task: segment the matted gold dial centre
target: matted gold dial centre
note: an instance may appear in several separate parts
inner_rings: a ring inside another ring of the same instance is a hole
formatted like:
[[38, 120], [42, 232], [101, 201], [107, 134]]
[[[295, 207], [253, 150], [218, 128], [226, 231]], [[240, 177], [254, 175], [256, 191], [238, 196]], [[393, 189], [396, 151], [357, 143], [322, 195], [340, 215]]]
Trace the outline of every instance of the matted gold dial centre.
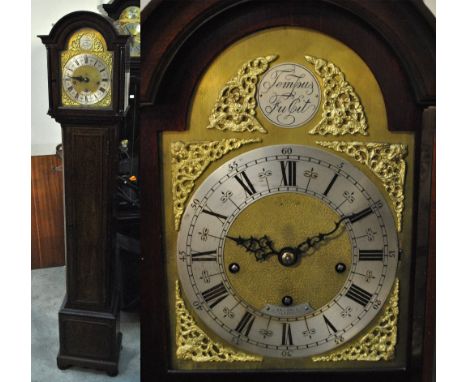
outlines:
[[101, 84], [101, 77], [99, 72], [96, 67], [88, 66], [81, 66], [76, 69], [70, 77], [72, 81], [73, 86], [78, 93], [84, 92], [87, 93], [92, 93], [98, 90], [98, 89]]
[[[262, 261], [257, 261], [254, 255], [231, 240], [226, 241], [224, 251], [224, 263], [228, 279], [236, 293], [247, 303], [257, 310], [263, 310], [268, 304], [283, 305], [283, 297], [291, 296], [294, 304], [308, 304], [315, 310], [328, 303], [339, 291], [346, 281], [352, 260], [351, 242], [346, 231], [342, 226], [335, 234], [325, 240], [316, 248], [311, 249], [305, 254], [297, 254], [287, 248], [294, 248], [311, 236], [332, 230], [339, 217], [328, 205], [314, 197], [292, 192], [285, 192], [264, 197], [243, 210], [230, 227], [228, 235], [232, 237], [259, 237], [267, 236], [272, 240], [274, 248], [281, 253], [277, 256], [270, 256]], [[229, 272], [229, 264], [239, 264], [239, 272]], [[347, 270], [341, 273], [335, 270], [337, 264], [344, 264]]]

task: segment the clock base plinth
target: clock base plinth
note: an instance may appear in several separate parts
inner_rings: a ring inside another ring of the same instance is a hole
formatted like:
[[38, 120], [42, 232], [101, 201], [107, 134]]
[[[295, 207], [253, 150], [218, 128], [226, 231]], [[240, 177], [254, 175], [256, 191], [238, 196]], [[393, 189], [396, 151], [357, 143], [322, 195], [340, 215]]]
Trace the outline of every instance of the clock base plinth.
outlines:
[[57, 365], [59, 369], [64, 370], [74, 366], [105, 371], [110, 376], [116, 376], [118, 373], [118, 365], [122, 339], [122, 335], [119, 330], [119, 312], [117, 303], [113, 303], [110, 311], [96, 311], [72, 308], [67, 308], [67, 300], [66, 296], [62, 307], [59, 312], [59, 327], [60, 349], [57, 358]]

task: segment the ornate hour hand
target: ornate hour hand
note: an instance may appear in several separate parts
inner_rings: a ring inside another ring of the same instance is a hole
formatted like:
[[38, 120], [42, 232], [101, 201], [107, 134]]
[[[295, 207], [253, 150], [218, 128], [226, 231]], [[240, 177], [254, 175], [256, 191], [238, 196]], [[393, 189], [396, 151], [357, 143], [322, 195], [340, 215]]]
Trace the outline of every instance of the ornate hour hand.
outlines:
[[226, 236], [228, 238], [234, 241], [238, 245], [244, 247], [246, 251], [254, 254], [257, 261], [264, 261], [268, 256], [273, 255], [278, 255], [278, 251], [274, 249], [272, 240], [267, 236], [265, 235], [258, 239], [253, 237], [247, 238]]
[[348, 219], [352, 220], [359, 217], [362, 213], [361, 211], [360, 213], [356, 213], [346, 216], [342, 217], [339, 221], [335, 223], [335, 227], [331, 230], [329, 232], [321, 233], [317, 235], [308, 238], [303, 242], [299, 244], [296, 248], [301, 254], [305, 254], [309, 249], [313, 248], [330, 236], [336, 232], [340, 226], [342, 222]]
[[80, 75], [81, 76], [71, 76], [68, 78], [79, 81], [80, 82], [85, 82], [85, 83], [89, 82], [89, 78], [85, 77], [84, 77]]

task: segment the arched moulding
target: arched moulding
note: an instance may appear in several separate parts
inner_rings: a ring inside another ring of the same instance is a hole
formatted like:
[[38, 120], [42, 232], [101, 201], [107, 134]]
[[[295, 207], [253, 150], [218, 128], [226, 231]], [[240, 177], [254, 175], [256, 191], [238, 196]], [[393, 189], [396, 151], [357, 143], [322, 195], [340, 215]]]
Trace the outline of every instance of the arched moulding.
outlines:
[[178, 230], [180, 225], [180, 221], [188, 198], [195, 185], [195, 181], [200, 177], [209, 164], [219, 159], [227, 153], [237, 149], [246, 144], [260, 142], [260, 139], [241, 139], [231, 138], [229, 139], [223, 139], [219, 141], [185, 142], [178, 141], [171, 144], [172, 189], [174, 220], [175, 229]]
[[396, 218], [397, 231], [401, 232], [402, 226], [402, 215], [404, 208], [404, 189], [406, 170], [407, 145], [400, 144], [363, 142], [345, 142], [335, 141], [329, 142], [317, 141], [316, 144], [323, 146], [348, 155], [360, 163], [364, 164], [378, 177], [386, 191], [392, 203]]
[[250, 355], [222, 345], [214, 341], [199, 327], [186, 306], [182, 296], [178, 280], [176, 280], [175, 289], [176, 335], [176, 355], [178, 359], [195, 361], [196, 362], [260, 362], [264, 359], [260, 356]]
[[397, 343], [397, 324], [399, 312], [399, 280], [396, 279], [393, 287], [393, 291], [377, 324], [368, 330], [358, 341], [339, 350], [326, 355], [315, 356], [310, 359], [314, 362], [329, 362], [352, 361], [378, 361], [382, 360], [386, 361], [394, 359], [396, 341]]
[[345, 79], [343, 72], [334, 64], [323, 59], [310, 56], [305, 56], [306, 61], [313, 65], [315, 73], [321, 78], [323, 84], [322, 93], [323, 99], [321, 121], [309, 131], [309, 134], [316, 135], [352, 135], [356, 134], [367, 135], [368, 124], [363, 107], [358, 96], [353, 88]]
[[221, 91], [209, 117], [209, 122], [208, 129], [216, 129], [224, 131], [239, 132], [256, 132], [267, 133], [267, 131], [259, 122], [255, 117], [257, 104], [256, 98], [257, 84], [259, 80], [259, 76], [265, 72], [269, 67], [270, 63], [278, 57], [276, 54], [264, 57], [258, 57], [243, 64], [235, 77], [228, 81]]

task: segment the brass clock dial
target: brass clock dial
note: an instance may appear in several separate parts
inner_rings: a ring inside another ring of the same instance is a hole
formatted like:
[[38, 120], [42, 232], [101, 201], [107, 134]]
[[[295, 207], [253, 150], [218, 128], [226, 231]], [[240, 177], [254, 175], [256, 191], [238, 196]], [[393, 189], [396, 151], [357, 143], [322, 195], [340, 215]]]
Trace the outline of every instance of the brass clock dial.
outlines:
[[91, 53], [83, 53], [71, 57], [64, 65], [62, 78], [63, 90], [71, 99], [82, 105], [94, 105], [104, 99], [111, 89], [111, 75], [110, 70], [103, 60]]
[[130, 45], [130, 57], [140, 57], [141, 47], [140, 22], [140, 8], [136, 6], [131, 6], [124, 9], [121, 14], [117, 22], [118, 27], [122, 32], [127, 33], [131, 36]]
[[249, 151], [234, 158], [211, 173], [194, 193], [183, 217], [177, 243], [179, 275], [187, 302], [193, 307], [197, 317], [211, 330], [230, 344], [250, 353], [270, 357], [293, 358], [319, 354], [339, 346], [359, 333], [375, 318], [386, 299], [394, 282], [398, 259], [398, 244], [394, 221], [385, 199], [367, 176], [342, 158], [309, 146], [295, 145], [272, 145]]

